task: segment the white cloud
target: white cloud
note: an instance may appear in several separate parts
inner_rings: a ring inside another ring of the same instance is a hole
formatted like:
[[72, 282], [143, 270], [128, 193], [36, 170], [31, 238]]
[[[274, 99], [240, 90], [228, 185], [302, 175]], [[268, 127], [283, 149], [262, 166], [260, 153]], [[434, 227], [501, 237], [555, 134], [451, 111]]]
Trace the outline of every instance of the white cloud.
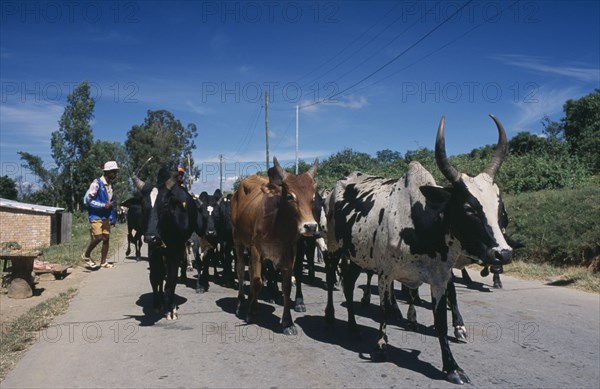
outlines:
[[217, 33], [211, 38], [210, 42], [210, 46], [214, 49], [221, 49], [225, 47], [229, 42], [230, 40], [228, 36], [222, 33]]
[[514, 66], [520, 67], [538, 73], [545, 73], [554, 75], [558, 75], [586, 82], [598, 82], [600, 78], [600, 73], [597, 67], [590, 67], [570, 65], [549, 64], [550, 61], [544, 58], [540, 57], [512, 54], [506, 54], [504, 55], [496, 55], [493, 58]]
[[299, 104], [302, 112], [309, 113], [315, 113], [326, 107], [338, 107], [352, 109], [361, 109], [367, 106], [368, 104], [367, 98], [363, 96], [355, 97], [351, 96], [349, 97], [336, 97], [330, 100], [325, 100], [319, 103], [315, 103], [314, 101], [304, 101]]
[[186, 104], [186, 105], [189, 109], [192, 112], [202, 116], [214, 113], [214, 110], [205, 106], [197, 105], [188, 100], [187, 99]]
[[565, 102], [570, 99], [575, 99], [580, 97], [585, 93], [576, 87], [569, 87], [561, 89], [556, 89], [545, 87], [539, 87], [531, 98], [529, 102], [520, 102], [515, 104], [519, 112], [514, 125], [516, 131], [525, 131], [536, 132], [531, 130], [532, 127], [539, 127], [542, 118], [546, 115], [550, 117], [561, 113]]
[[3, 141], [9, 136], [17, 136], [21, 138], [30, 140], [42, 139], [49, 142], [50, 134], [58, 128], [58, 122], [64, 110], [64, 106], [49, 102], [24, 102], [23, 104], [17, 105], [12, 105], [2, 104], [0, 107], [0, 120], [3, 136]]

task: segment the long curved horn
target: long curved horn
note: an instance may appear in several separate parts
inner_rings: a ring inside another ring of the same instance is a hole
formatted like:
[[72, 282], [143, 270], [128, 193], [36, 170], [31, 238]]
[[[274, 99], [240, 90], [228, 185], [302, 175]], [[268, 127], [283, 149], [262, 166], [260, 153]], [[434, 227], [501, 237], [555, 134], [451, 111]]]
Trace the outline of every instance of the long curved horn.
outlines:
[[177, 180], [176, 176], [171, 176], [165, 183], [165, 185], [168, 190], [171, 190], [176, 184], [177, 186]]
[[132, 178], [134, 184], [138, 191], [141, 191], [145, 185], [145, 182], [139, 179], [135, 174], [131, 174], [131, 178]]
[[318, 167], [318, 158], [316, 158], [313, 164], [309, 170], [307, 171], [308, 175], [312, 178], [314, 178], [315, 175]]
[[445, 144], [444, 125], [445, 127], [445, 117], [442, 115], [439, 125], [436, 138], [435, 151], [435, 157], [437, 165], [440, 170], [447, 179], [452, 183], [458, 182], [460, 178], [460, 173], [453, 167], [449, 163], [446, 155]]
[[490, 114], [489, 116], [493, 119], [497, 127], [499, 135], [498, 142], [497, 146], [492, 157], [491, 161], [485, 168], [482, 172], [486, 173], [493, 179], [496, 173], [500, 167], [504, 159], [507, 152], [508, 144], [506, 134], [504, 129], [501, 123], [495, 116]]

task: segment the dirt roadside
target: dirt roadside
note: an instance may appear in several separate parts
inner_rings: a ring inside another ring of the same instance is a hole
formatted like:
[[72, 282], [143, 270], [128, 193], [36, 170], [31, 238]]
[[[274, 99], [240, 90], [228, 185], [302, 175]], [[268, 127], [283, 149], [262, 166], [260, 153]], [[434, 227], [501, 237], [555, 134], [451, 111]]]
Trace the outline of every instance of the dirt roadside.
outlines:
[[13, 321], [25, 313], [30, 309], [41, 303], [66, 291], [70, 288], [79, 289], [91, 271], [83, 267], [68, 268], [68, 275], [60, 280], [55, 280], [51, 274], [47, 274], [40, 277], [36, 283], [33, 297], [22, 299], [14, 299], [8, 297], [6, 288], [0, 289], [0, 325], [4, 325]]

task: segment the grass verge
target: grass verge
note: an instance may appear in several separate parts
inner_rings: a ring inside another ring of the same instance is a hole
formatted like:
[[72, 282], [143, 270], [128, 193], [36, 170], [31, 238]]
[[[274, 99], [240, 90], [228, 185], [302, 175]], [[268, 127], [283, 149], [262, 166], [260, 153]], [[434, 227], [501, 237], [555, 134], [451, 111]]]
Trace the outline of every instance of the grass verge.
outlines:
[[0, 346], [0, 381], [4, 380], [5, 377], [18, 361], [21, 355], [34, 340], [41, 330], [47, 328], [56, 316], [66, 312], [70, 302], [77, 291], [71, 288], [67, 291], [45, 301], [39, 304], [12, 322], [3, 325], [1, 329]]
[[536, 263], [517, 260], [504, 267], [504, 274], [520, 279], [541, 281], [548, 285], [567, 287], [583, 291], [600, 294], [600, 273], [596, 272], [590, 271], [589, 267], [559, 267], [546, 263]]

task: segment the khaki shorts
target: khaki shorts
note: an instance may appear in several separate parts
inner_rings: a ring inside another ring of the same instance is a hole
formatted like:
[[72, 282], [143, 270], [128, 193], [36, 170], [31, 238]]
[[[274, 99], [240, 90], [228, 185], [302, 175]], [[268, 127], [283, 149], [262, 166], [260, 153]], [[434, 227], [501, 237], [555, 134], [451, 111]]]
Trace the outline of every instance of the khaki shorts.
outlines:
[[110, 233], [110, 221], [108, 220], [95, 220], [90, 222], [90, 232], [92, 236], [107, 235], [111, 234]]

